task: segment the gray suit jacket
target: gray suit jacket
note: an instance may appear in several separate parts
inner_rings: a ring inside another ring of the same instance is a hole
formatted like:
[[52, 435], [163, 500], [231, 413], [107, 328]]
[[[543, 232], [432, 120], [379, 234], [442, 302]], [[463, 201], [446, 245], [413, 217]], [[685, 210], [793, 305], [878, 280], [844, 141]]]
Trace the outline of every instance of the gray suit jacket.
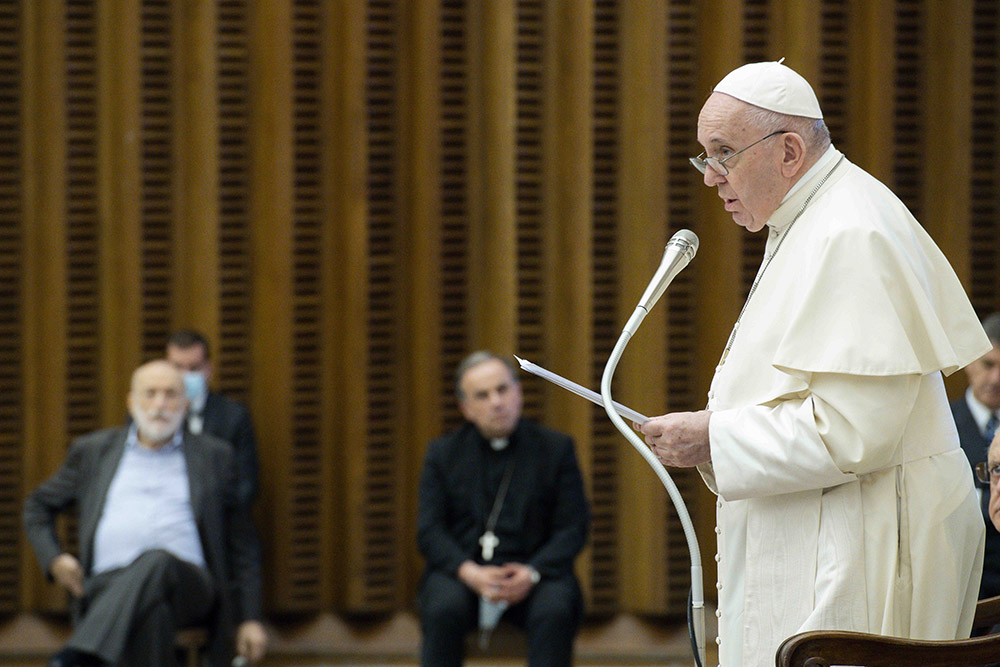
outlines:
[[[232, 640], [235, 625], [245, 620], [261, 620], [261, 584], [259, 543], [247, 507], [237, 499], [233, 453], [229, 444], [210, 436], [185, 433], [183, 443], [190, 486], [191, 503], [207, 564], [218, 590], [217, 607], [213, 616], [211, 653], [215, 664], [227, 664], [233, 651]], [[93, 562], [93, 541], [108, 489], [123, 455], [128, 426], [89, 433], [74, 441], [62, 466], [26, 499], [23, 516], [26, 533], [44, 572], [48, 575], [51, 561], [64, 550], [59, 544], [55, 529], [56, 515], [75, 506], [78, 516], [79, 558], [86, 577], [90, 575]]]

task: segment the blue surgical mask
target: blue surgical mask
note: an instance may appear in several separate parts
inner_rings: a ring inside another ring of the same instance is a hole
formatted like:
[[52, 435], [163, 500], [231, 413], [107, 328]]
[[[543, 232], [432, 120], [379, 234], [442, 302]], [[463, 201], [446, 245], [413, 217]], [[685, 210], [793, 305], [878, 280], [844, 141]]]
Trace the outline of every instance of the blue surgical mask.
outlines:
[[203, 397], [207, 392], [207, 379], [204, 373], [199, 371], [186, 371], [183, 376], [185, 393], [189, 401], [196, 401]]

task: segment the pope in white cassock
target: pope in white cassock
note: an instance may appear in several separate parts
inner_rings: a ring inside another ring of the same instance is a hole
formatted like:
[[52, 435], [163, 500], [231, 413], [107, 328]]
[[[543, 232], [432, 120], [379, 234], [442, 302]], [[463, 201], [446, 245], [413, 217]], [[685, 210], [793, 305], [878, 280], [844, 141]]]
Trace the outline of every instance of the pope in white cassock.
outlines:
[[696, 466], [717, 496], [719, 654], [722, 667], [771, 667], [778, 644], [797, 631], [839, 629], [925, 639], [948, 639], [969, 636], [982, 565], [984, 532], [969, 465], [960, 447], [942, 379], [992, 349], [961, 284], [943, 254], [896, 196], [832, 146], [815, 93], [803, 77], [779, 62], [748, 64], [733, 71], [717, 85], [698, 116], [698, 139], [706, 152], [691, 160], [717, 192], [736, 223], [755, 233], [767, 227], [766, 254], [718, 365], [704, 412], [664, 414], [640, 427], [654, 453], [668, 466]]

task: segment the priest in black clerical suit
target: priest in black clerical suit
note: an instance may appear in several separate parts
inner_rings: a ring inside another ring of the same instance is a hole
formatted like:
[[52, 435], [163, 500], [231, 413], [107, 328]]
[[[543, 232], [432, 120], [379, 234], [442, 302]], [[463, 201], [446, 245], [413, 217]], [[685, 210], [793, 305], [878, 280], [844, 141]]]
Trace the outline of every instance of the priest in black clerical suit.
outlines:
[[456, 387], [460, 406], [467, 421], [461, 428], [429, 444], [420, 483], [417, 540], [427, 565], [418, 596], [422, 630], [421, 663], [426, 666], [443, 667], [462, 665], [465, 636], [478, 625], [480, 599], [509, 606], [503, 616], [527, 631], [530, 666], [571, 665], [573, 641], [582, 615], [582, 597], [573, 570], [574, 559], [585, 544], [589, 523], [589, 508], [571, 437], [521, 418], [522, 395], [513, 366], [490, 352], [480, 351], [469, 356], [458, 366]]

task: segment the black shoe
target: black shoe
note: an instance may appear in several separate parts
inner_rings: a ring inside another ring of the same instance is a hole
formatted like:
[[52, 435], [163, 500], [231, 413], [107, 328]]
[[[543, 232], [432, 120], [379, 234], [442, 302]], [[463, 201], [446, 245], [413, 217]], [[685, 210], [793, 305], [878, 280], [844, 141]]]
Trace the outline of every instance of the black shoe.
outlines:
[[56, 654], [46, 663], [46, 667], [104, 667], [106, 663], [102, 659], [97, 656], [71, 648], [65, 648]]

